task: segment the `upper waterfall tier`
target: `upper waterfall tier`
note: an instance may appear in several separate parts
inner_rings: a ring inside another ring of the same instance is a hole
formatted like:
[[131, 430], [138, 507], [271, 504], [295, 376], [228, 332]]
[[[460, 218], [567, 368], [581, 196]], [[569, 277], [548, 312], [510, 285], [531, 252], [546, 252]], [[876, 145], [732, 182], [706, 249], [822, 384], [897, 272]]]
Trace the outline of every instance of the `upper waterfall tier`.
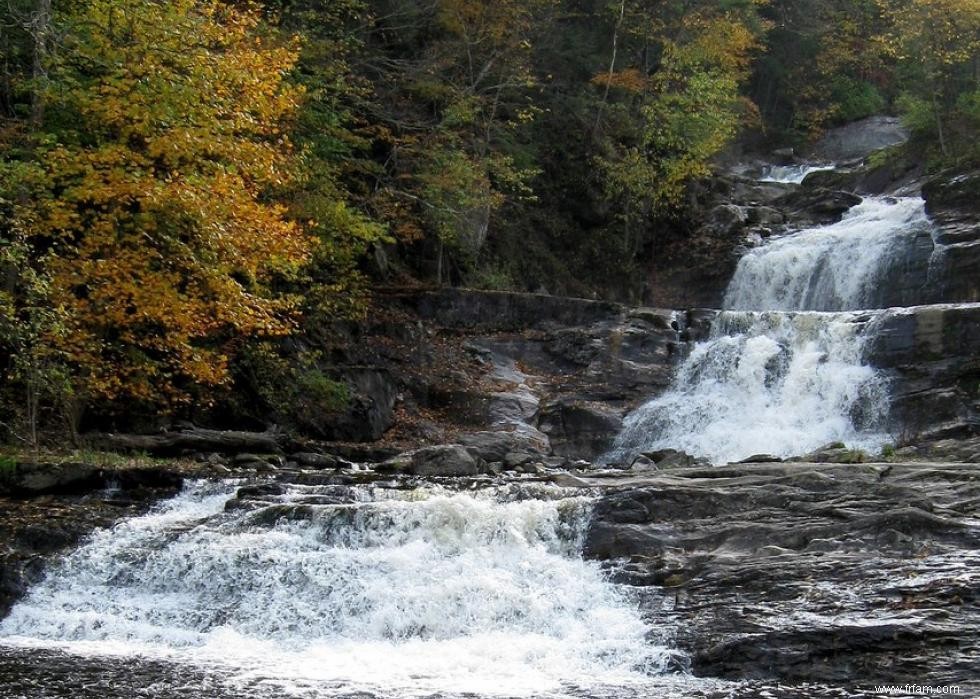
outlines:
[[791, 165], [785, 166], [775, 165], [766, 167], [760, 180], [762, 182], [794, 184], [801, 184], [806, 176], [814, 172], [833, 170], [835, 166], [831, 164], [824, 165], [810, 164], [805, 164], [801, 165]]
[[[869, 197], [853, 209], [837, 224], [806, 229], [770, 241], [743, 256], [727, 289], [723, 307], [732, 310], [782, 311], [839, 311], [887, 307], [901, 300], [894, 287], [912, 284], [920, 288], [912, 290], [919, 299], [928, 295], [930, 258], [934, 255], [930, 224], [921, 198], [899, 198]], [[918, 260], [919, 274], [912, 274]]]

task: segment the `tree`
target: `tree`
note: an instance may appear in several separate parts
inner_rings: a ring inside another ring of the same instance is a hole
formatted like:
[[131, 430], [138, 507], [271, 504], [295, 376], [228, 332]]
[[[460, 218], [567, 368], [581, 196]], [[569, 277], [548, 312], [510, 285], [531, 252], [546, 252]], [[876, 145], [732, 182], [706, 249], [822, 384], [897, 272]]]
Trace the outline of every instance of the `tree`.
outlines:
[[737, 133], [754, 107], [741, 97], [739, 87], [748, 76], [751, 57], [760, 44], [749, 22], [735, 14], [704, 10], [683, 14], [673, 26], [669, 17], [649, 17], [643, 25], [654, 32], [636, 33], [643, 47], [637, 54], [643, 62], [597, 74], [592, 81], [603, 90], [603, 104], [611, 86], [618, 95], [618, 119], [611, 122], [608, 139], [596, 161], [606, 197], [616, 205], [623, 234], [621, 249], [629, 260], [638, 253], [643, 234], [652, 217], [668, 215], [679, 210], [688, 183], [709, 175], [711, 158], [723, 149]]
[[448, 278], [449, 259], [463, 267], [484, 245], [492, 216], [506, 200], [526, 196], [534, 167], [517, 159], [512, 152], [516, 131], [534, 117], [527, 92], [534, 85], [531, 58], [537, 22], [554, 0], [437, 0], [427, 3], [394, 0], [375, 3], [377, 11], [367, 35], [361, 64], [376, 91], [367, 116], [376, 123], [375, 148], [384, 152], [382, 168], [376, 172], [376, 188], [370, 203], [378, 219], [389, 222], [400, 241], [421, 246], [433, 261], [431, 272], [439, 282]]
[[[968, 92], [980, 92], [980, 0], [911, 0], [905, 3], [894, 0], [877, 0], [890, 25], [885, 37], [890, 55], [903, 64], [905, 89], [903, 107], [913, 126], [922, 132], [931, 120], [943, 157], [951, 155], [947, 122], [952, 119], [961, 95]], [[972, 147], [976, 141], [974, 134], [967, 136]]]
[[32, 192], [14, 207], [14, 229], [47, 286], [47, 301], [63, 319], [63, 332], [50, 331], [42, 338], [72, 368], [79, 390], [98, 399], [175, 403], [188, 400], [196, 386], [216, 386], [228, 380], [228, 360], [246, 336], [277, 336], [291, 330], [297, 299], [275, 293], [308, 257], [310, 245], [300, 225], [287, 219], [285, 207], [267, 200], [268, 191], [287, 185], [297, 164], [285, 129], [295, 113], [302, 93], [284, 80], [298, 58], [296, 42], [281, 41], [263, 27], [258, 9], [248, 4], [233, 7], [214, 0], [91, 0], [75, 11], [55, 18], [65, 46], [47, 61], [48, 76], [34, 172], [17, 185]]

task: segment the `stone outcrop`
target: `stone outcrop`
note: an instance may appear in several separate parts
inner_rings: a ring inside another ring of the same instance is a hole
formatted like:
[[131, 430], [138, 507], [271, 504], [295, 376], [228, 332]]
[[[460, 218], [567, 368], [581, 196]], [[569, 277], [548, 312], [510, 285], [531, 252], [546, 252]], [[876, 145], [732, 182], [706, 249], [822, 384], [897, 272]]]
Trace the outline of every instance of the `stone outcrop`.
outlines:
[[122, 518], [142, 513], [159, 499], [172, 496], [180, 489], [183, 477], [179, 467], [107, 468], [88, 463], [66, 462], [62, 463], [21, 463], [5, 471], [0, 482], [0, 536], [3, 542], [0, 552], [0, 618], [6, 615], [14, 601], [42, 576], [46, 562], [54, 556], [75, 546], [96, 528], [107, 526]]
[[651, 614], [677, 629], [677, 644], [690, 655], [696, 674], [737, 679], [765, 679], [779, 683], [810, 682], [853, 686], [880, 683], [954, 684], [975, 678], [980, 632], [974, 621], [980, 610], [980, 535], [973, 520], [980, 486], [974, 467], [958, 465], [816, 465], [789, 463], [687, 469], [602, 481], [611, 491], [599, 499], [587, 543], [587, 555], [607, 562], [618, 578], [633, 585], [663, 588], [641, 596]]
[[898, 118], [885, 116], [874, 116], [827, 131], [823, 136], [810, 150], [809, 158], [840, 163], [864, 158], [876, 151], [904, 143], [909, 139], [909, 133]]
[[928, 440], [944, 437], [965, 436], [980, 432], [980, 304], [926, 306], [888, 311], [872, 324], [868, 358], [871, 364], [885, 371], [890, 380], [892, 424], [903, 441]]
[[420, 449], [400, 455], [378, 465], [379, 471], [401, 473], [418, 476], [437, 477], [472, 476], [485, 471], [480, 462], [462, 445], [438, 445]]
[[927, 212], [939, 228], [935, 238], [941, 247], [937, 262], [938, 274], [942, 280], [942, 288], [939, 300], [945, 302], [980, 302], [980, 170], [967, 173], [953, 173], [935, 178], [925, 183], [923, 190]]

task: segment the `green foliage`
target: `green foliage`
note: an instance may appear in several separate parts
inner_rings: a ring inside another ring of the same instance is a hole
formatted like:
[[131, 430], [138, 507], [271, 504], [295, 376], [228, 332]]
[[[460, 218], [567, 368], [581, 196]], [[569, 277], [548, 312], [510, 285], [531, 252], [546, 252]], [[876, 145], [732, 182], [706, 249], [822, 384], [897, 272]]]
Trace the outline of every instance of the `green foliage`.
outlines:
[[886, 106], [886, 100], [877, 87], [869, 82], [856, 79], [845, 75], [835, 77], [831, 84], [831, 100], [836, 104], [835, 118], [842, 122], [850, 122], [859, 120], [882, 112]]
[[323, 369], [321, 354], [315, 351], [289, 351], [285, 348], [267, 342], [251, 345], [243, 354], [236, 373], [241, 377], [239, 390], [253, 392], [261, 403], [259, 419], [270, 418], [277, 423], [299, 429], [309, 426], [326, 415], [342, 411], [351, 399], [350, 389], [345, 382], [332, 379]]
[[10, 456], [0, 454], [0, 479], [6, 479], [10, 477], [16, 469], [18, 464], [17, 460]]
[[772, 140], [801, 142], [834, 125], [888, 110], [900, 112], [920, 148], [938, 163], [980, 161], [980, 91], [977, 87], [979, 0], [736, 0], [651, 3], [641, 0], [267, 0], [263, 6], [207, 0], [77, 0], [42, 18], [35, 0], [11, 0], [0, 9], [0, 365], [7, 431], [36, 444], [39, 417], [61, 414], [74, 426], [85, 403], [115, 401], [120, 415], [135, 403], [165, 404], [175, 411], [206, 401], [234, 375], [250, 374], [258, 405], [280, 422], [301, 425], [304, 411], [341, 410], [349, 389], [323, 372], [324, 358], [267, 339], [367, 314], [372, 284], [418, 280], [638, 300], [657, 265], [691, 233], [688, 205], [720, 154], [747, 129], [758, 127]]

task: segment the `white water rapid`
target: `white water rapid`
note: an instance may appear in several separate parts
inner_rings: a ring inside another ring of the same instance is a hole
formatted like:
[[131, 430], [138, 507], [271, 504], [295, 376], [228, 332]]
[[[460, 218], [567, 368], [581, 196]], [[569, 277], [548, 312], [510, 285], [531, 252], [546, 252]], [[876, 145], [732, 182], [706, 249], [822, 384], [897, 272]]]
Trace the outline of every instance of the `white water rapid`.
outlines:
[[852, 311], [876, 307], [876, 297], [890, 270], [901, 263], [903, 251], [928, 224], [922, 199], [870, 197], [847, 213], [840, 223], [806, 229], [774, 239], [742, 256], [727, 290], [724, 310], [713, 323], [709, 339], [698, 344], [680, 367], [672, 388], [630, 414], [605, 461], [627, 462], [638, 453], [671, 448], [720, 464], [762, 454], [786, 457], [805, 454], [830, 442], [843, 442], [849, 447], [874, 453], [892, 439], [886, 430], [888, 407], [887, 385], [864, 358], [865, 334], [874, 311], [857, 314]]
[[597, 564], [582, 560], [581, 547], [590, 509], [588, 500], [543, 487], [531, 497], [499, 488], [461, 493], [430, 487], [409, 490], [347, 486], [338, 503], [338, 486], [289, 486], [283, 494], [225, 510], [235, 491], [233, 484], [197, 484], [153, 512], [101, 532], [55, 567], [0, 624], [0, 643], [32, 647], [56, 647], [74, 654], [159, 658], [222, 672], [243, 692], [221, 696], [386, 697], [565, 697], [603, 687], [619, 687], [611, 696], [649, 696], [628, 691], [665, 671], [670, 653], [660, 645], [624, 589], [607, 581]]
[[760, 181], [764, 182], [794, 184], [798, 184], [802, 183], [806, 176], [814, 172], [833, 170], [835, 166], [831, 164], [822, 165], [814, 164], [805, 164], [801, 165], [781, 166], [767, 166], [764, 170]]

